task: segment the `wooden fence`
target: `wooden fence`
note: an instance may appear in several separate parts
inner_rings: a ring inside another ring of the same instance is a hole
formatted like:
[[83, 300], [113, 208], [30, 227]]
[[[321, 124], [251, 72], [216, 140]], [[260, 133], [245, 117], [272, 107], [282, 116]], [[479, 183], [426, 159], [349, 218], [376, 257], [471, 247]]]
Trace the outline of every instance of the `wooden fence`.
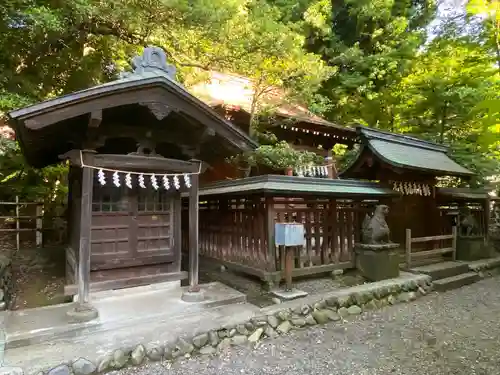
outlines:
[[59, 242], [62, 241], [65, 220], [61, 217], [52, 217], [49, 226], [47, 218], [45, 215], [43, 202], [24, 202], [19, 200], [18, 196], [14, 202], [0, 202], [0, 234], [7, 235], [15, 235], [16, 246], [16, 250], [20, 250], [22, 241], [28, 241], [38, 247], [44, 246], [44, 235], [51, 231], [58, 231]]
[[[457, 226], [452, 226], [452, 235], [442, 235], [412, 238], [412, 233], [411, 229], [406, 229], [405, 256], [406, 268], [410, 268], [415, 264], [414, 260], [421, 261], [431, 260], [436, 258], [438, 259], [444, 255], [451, 254], [452, 260], [456, 260], [457, 232]], [[413, 244], [431, 244], [434, 248], [431, 250], [424, 250], [414, 251]], [[448, 241], [451, 241], [451, 244], [447, 244]], [[436, 243], [439, 244], [436, 249]]]
[[296, 252], [293, 260], [294, 266], [292, 273], [294, 277], [328, 272], [340, 268], [349, 268], [354, 266], [354, 243], [359, 241], [362, 221], [370, 210], [366, 202], [315, 198], [287, 198], [258, 196], [249, 198], [214, 198], [200, 204], [200, 219], [199, 242], [201, 256], [215, 260], [235, 270], [256, 276], [265, 281], [277, 282], [284, 277], [284, 255], [274, 244], [274, 224], [278, 222], [295, 222], [304, 224], [305, 234], [304, 246]]
[[35, 234], [34, 241], [37, 247], [41, 247], [43, 242], [43, 203], [37, 202], [21, 202], [17, 196], [15, 202], [0, 202], [1, 212], [0, 220], [2, 221], [2, 225], [0, 227], [0, 233], [15, 234], [16, 240], [16, 250], [20, 250], [21, 236], [22, 233], [30, 232]]
[[[460, 212], [460, 207], [457, 205], [444, 205], [439, 207], [441, 214], [441, 227], [442, 233], [451, 233], [453, 225], [459, 225], [463, 218], [462, 214]], [[488, 229], [484, 208], [481, 204], [475, 203], [469, 203], [466, 205], [470, 211], [470, 213], [474, 219], [476, 226], [475, 231], [476, 231], [475, 235], [480, 236], [486, 236]], [[459, 236], [464, 235], [457, 230], [457, 235]]]

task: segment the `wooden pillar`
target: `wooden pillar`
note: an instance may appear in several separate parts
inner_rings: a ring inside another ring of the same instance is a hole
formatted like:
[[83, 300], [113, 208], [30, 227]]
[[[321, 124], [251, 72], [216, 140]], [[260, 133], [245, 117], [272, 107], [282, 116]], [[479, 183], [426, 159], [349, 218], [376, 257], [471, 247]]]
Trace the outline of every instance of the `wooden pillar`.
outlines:
[[199, 274], [199, 190], [198, 192], [199, 184], [199, 175], [192, 175], [192, 186], [189, 199], [189, 284], [191, 292], [198, 292], [199, 290], [198, 280]]
[[83, 171], [82, 184], [81, 211], [80, 234], [79, 248], [78, 275], [78, 300], [80, 305], [87, 305], [90, 301], [90, 251], [91, 243], [90, 245], [91, 229], [92, 207], [93, 170], [84, 166]]
[[[91, 245], [91, 231], [92, 209], [93, 169], [79, 165], [83, 168], [81, 189], [80, 236], [78, 254], [78, 301], [75, 310], [70, 310], [67, 314], [81, 321], [85, 321], [95, 319], [98, 315], [97, 311], [90, 305], [90, 267]], [[90, 151], [82, 151], [82, 159], [86, 165], [92, 165], [94, 152]]]
[[174, 264], [174, 272], [181, 272], [181, 265], [182, 243], [182, 201], [181, 194], [179, 194], [174, 197], [173, 202], [173, 216], [171, 219], [171, 224], [173, 221], [173, 234], [174, 238], [173, 239], [176, 256]]
[[199, 174], [193, 174], [191, 178], [191, 186], [189, 196], [189, 267], [188, 271], [189, 287], [187, 293], [183, 294], [182, 299], [187, 302], [198, 302], [204, 299], [199, 284]]

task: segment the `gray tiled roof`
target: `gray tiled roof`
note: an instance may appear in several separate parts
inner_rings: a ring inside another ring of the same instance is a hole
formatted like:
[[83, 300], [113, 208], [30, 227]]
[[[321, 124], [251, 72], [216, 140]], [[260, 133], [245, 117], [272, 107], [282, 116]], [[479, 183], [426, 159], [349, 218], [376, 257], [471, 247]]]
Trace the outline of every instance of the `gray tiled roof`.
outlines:
[[297, 194], [309, 194], [335, 196], [372, 196], [377, 197], [398, 195], [399, 194], [391, 189], [385, 188], [375, 183], [352, 180], [340, 180], [317, 178], [284, 176], [274, 175], [261, 176], [218, 182], [200, 188], [200, 197], [224, 194], [233, 194], [272, 193], [280, 193], [284, 195]]
[[374, 154], [387, 163], [395, 166], [432, 172], [437, 174], [460, 175], [473, 175], [474, 173], [461, 166], [450, 158], [447, 154], [448, 148], [445, 146], [417, 139], [412, 137], [384, 132], [364, 127], [359, 127], [358, 130], [362, 137], [366, 146], [370, 148]]

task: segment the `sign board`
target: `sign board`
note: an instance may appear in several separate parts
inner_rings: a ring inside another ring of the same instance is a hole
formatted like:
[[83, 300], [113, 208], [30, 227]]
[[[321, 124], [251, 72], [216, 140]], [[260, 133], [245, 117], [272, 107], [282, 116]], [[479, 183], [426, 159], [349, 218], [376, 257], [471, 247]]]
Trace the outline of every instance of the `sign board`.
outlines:
[[304, 225], [300, 223], [275, 223], [275, 246], [303, 246], [305, 242], [305, 238]]

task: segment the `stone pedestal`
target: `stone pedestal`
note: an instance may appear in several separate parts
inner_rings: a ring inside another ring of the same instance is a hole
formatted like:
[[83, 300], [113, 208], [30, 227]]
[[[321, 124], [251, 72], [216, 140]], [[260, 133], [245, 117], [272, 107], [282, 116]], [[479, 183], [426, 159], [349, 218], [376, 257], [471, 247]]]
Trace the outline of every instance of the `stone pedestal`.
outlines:
[[457, 236], [456, 260], [471, 261], [478, 260], [488, 258], [492, 255], [492, 250], [490, 246], [486, 243], [483, 236], [471, 236], [465, 237]]
[[396, 243], [391, 243], [389, 244], [370, 245], [366, 244], [356, 244], [355, 248], [356, 254], [356, 268], [361, 272], [362, 276], [371, 281], [378, 281], [398, 277], [399, 275], [400, 254], [399, 250], [400, 246]]

